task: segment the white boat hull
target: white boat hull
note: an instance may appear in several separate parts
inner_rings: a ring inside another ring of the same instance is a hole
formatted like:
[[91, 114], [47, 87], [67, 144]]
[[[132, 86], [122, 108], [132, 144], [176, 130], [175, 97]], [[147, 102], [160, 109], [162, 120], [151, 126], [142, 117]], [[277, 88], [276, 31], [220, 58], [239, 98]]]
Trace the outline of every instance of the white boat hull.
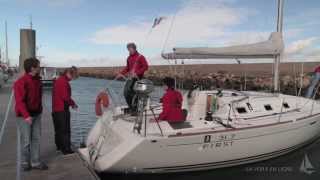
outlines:
[[[183, 134], [170, 135], [166, 137], [143, 137], [130, 133], [119, 133], [113, 132], [122, 142], [115, 145], [111, 143], [109, 146], [114, 146], [105, 153], [101, 153], [94, 162], [89, 154], [90, 148], [81, 149], [80, 151], [90, 165], [97, 171], [137, 173], [163, 173], [189, 171], [205, 170], [232, 166], [265, 160], [271, 158], [285, 154], [303, 146], [319, 137], [320, 131], [320, 114], [314, 114], [311, 116], [307, 116], [297, 119], [293, 118], [289, 120], [276, 123], [246, 128], [229, 129], [218, 131], [213, 129], [208, 131]], [[102, 125], [98, 123], [95, 128], [96, 134], [100, 134], [96, 131]], [[118, 124], [120, 130], [125, 124]], [[118, 126], [114, 126], [115, 131]]]

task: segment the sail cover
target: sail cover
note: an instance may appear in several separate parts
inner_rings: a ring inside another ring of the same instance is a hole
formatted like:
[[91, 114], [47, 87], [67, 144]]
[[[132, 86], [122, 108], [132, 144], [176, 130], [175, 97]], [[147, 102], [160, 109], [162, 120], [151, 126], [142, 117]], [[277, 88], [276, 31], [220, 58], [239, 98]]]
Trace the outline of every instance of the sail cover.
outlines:
[[172, 53], [163, 53], [162, 56], [165, 59], [230, 59], [243, 58], [247, 59], [252, 58], [273, 58], [278, 55], [284, 50], [284, 44], [281, 33], [277, 32], [273, 32], [267, 41], [251, 44], [232, 46], [228, 47], [212, 48], [207, 47], [185, 48], [174, 48]]

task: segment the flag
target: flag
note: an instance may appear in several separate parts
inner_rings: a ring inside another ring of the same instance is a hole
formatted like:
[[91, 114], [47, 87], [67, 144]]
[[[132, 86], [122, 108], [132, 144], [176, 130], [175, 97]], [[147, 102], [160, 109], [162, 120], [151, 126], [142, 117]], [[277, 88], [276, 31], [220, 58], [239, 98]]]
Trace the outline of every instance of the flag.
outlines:
[[158, 17], [154, 19], [154, 24], [153, 22], [152, 28], [154, 28], [161, 23], [161, 21], [165, 19], [165, 17]]

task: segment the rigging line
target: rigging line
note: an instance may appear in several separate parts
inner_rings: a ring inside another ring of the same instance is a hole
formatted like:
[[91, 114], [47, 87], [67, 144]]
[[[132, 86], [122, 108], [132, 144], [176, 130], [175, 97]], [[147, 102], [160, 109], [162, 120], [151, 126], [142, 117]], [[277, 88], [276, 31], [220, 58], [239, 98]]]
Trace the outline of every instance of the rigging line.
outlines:
[[[171, 23], [167, 34], [162, 48], [161, 54], [163, 54], [167, 45], [170, 35], [172, 31], [175, 20], [177, 13], [178, 12], [176, 12], [173, 17]], [[169, 64], [169, 68], [171, 73], [174, 71], [172, 67], [171, 63], [169, 59], [167, 59], [167, 60]]]
[[295, 95], [297, 96], [298, 95], [297, 86], [297, 81], [296, 72], [296, 68], [295, 64], [296, 66], [295, 62], [293, 65], [293, 69], [294, 73], [293, 71], [294, 75], [294, 83]]
[[152, 26], [146, 35], [144, 41], [142, 43], [142, 48], [140, 49], [144, 49], [145, 47], [145, 45], [152, 32], [153, 28]]
[[173, 28], [174, 23], [177, 13], [178, 12], [176, 12], [173, 17], [171, 23], [167, 34], [166, 37], [165, 41], [162, 48], [162, 54], [164, 51], [168, 41]]
[[302, 91], [303, 86], [304, 72], [304, 62], [302, 62], [301, 65], [300, 82], [300, 87], [299, 91], [298, 96], [300, 96]]

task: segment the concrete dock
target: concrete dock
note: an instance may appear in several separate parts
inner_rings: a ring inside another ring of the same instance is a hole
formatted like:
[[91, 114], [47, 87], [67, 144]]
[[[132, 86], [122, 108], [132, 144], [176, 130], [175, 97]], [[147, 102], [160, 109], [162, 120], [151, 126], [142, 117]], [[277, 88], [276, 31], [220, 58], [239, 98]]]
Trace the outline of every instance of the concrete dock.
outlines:
[[[88, 169], [77, 153], [70, 155], [64, 156], [56, 152], [56, 149], [54, 143], [54, 133], [52, 121], [50, 113], [51, 113], [50, 102], [51, 104], [51, 95], [49, 91], [46, 91], [43, 98], [44, 104], [44, 110], [42, 116], [42, 126], [41, 149], [41, 157], [43, 161], [47, 163], [49, 167], [49, 171], [42, 171], [34, 170], [27, 172], [22, 172], [22, 179], [25, 180], [63, 180], [93, 180], [98, 179], [94, 172]], [[16, 118], [12, 107], [6, 126], [0, 149], [0, 180], [12, 180], [16, 178], [16, 166], [17, 144], [17, 137]], [[4, 88], [0, 88], [0, 127], [2, 126], [5, 113], [10, 96], [12, 82], [7, 84]]]

